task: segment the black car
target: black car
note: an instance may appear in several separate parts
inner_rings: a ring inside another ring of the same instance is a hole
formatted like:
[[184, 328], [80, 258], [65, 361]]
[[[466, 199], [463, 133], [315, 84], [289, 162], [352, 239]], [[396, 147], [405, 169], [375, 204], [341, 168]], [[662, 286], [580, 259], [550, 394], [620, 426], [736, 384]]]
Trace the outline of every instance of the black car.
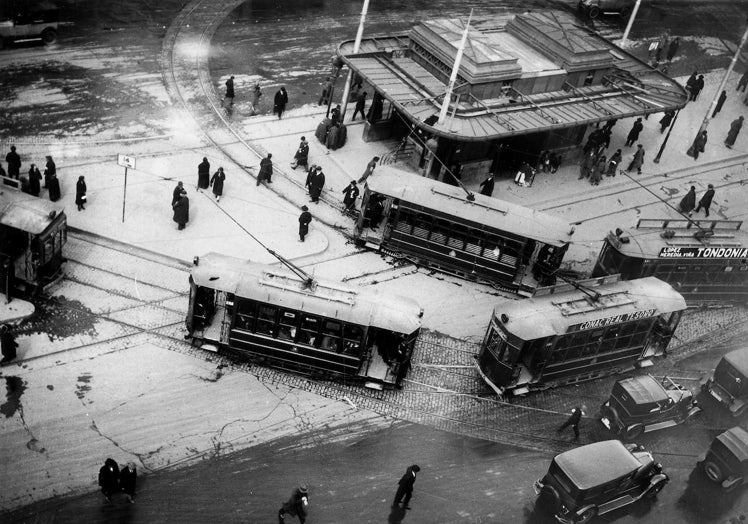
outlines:
[[[25, 2], [9, 3], [0, 3], [0, 49], [11, 43], [33, 41], [37, 40], [50, 45], [56, 41], [59, 22], [59, 13], [56, 6], [44, 2], [35, 4]], [[36, 5], [35, 9], [30, 9], [30, 5]]]
[[667, 377], [659, 381], [650, 375], [642, 375], [617, 381], [613, 386], [610, 398], [600, 408], [601, 422], [616, 435], [626, 440], [636, 439], [643, 433], [665, 428], [683, 423], [695, 414], [701, 411], [691, 391]]
[[724, 489], [729, 490], [748, 482], [748, 431], [740, 427], [733, 427], [715, 437], [704, 459], [698, 463], [710, 480], [721, 484]]
[[706, 395], [710, 396], [724, 406], [728, 408], [731, 414], [736, 417], [741, 415], [748, 410], [748, 348], [731, 351], [722, 357], [715, 370], [714, 375], [702, 386], [702, 390]]
[[580, 0], [578, 4], [578, 9], [583, 15], [593, 19], [598, 17], [602, 14], [616, 14], [626, 18], [630, 15], [636, 2], [635, 0]]
[[620, 440], [609, 440], [582, 446], [560, 454], [554, 458], [545, 476], [535, 482], [534, 489], [538, 497], [536, 504], [541, 511], [551, 514], [563, 524], [586, 523], [597, 515], [602, 515], [631, 504], [645, 498], [654, 498], [669, 481], [669, 477], [662, 471], [662, 466], [654, 461], [652, 455], [641, 447], [633, 444], [625, 445]]

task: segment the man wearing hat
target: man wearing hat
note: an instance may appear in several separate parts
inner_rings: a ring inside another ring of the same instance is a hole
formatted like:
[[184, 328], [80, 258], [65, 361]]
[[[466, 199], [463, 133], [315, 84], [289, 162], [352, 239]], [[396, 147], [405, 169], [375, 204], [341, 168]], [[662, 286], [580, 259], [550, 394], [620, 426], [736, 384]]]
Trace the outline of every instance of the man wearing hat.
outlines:
[[404, 509], [409, 509], [408, 503], [411, 499], [416, 476], [420, 469], [419, 465], [413, 465], [407, 468], [406, 472], [398, 482], [399, 486], [393, 502], [393, 506], [399, 505], [402, 499]]
[[308, 490], [306, 485], [302, 483], [302, 485], [294, 489], [288, 501], [284, 503], [278, 513], [279, 524], [285, 524], [285, 514], [298, 517], [301, 524], [305, 523], [307, 513], [308, 497]]
[[713, 184], [708, 184], [708, 189], [702, 197], [699, 202], [694, 212], [698, 213], [700, 209], [704, 209], [706, 217], [709, 217], [709, 210], [715, 193]]
[[182, 190], [178, 199], [173, 205], [173, 219], [178, 225], [178, 229], [181, 230], [185, 229], [185, 225], [189, 220], [189, 201], [186, 190]]
[[305, 205], [301, 207], [302, 212], [298, 219], [299, 223], [299, 233], [300, 241], [304, 242], [305, 237], [308, 233], [308, 228], [309, 224], [312, 220], [312, 214], [308, 211], [308, 207]]

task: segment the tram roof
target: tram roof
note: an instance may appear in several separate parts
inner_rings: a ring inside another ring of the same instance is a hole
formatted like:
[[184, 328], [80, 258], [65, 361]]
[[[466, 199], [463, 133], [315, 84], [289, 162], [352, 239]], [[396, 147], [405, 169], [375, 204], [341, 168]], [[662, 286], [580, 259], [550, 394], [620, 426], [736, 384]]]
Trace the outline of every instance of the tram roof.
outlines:
[[375, 173], [367, 181], [367, 185], [371, 191], [397, 198], [422, 207], [455, 217], [456, 221], [472, 222], [539, 241], [559, 247], [570, 240], [571, 225], [555, 215], [522, 206], [479, 194], [474, 194], [475, 201], [469, 201], [463, 189], [386, 165], [378, 167]]
[[[672, 230], [675, 234], [670, 238], [665, 238], [661, 235], [666, 229], [654, 227], [649, 228], [645, 227], [628, 230], [624, 236], [630, 240], [626, 243], [617, 242], [613, 234], [608, 235], [608, 241], [622, 254], [629, 257], [646, 258], [660, 258], [661, 251], [665, 248], [677, 248], [687, 252], [693, 248], [748, 248], [748, 231], [734, 227], [712, 229], [710, 225], [713, 221], [706, 220], [698, 221], [684, 220], [680, 221], [671, 220], [667, 221], [675, 226]], [[714, 236], [705, 236], [699, 239], [695, 235], [702, 230], [697, 227], [679, 227], [678, 223], [686, 225], [695, 223], [704, 223], [704, 230], [714, 232]], [[669, 258], [697, 258], [685, 256], [680, 257], [673, 256]]]
[[0, 193], [0, 224], [36, 235], [43, 233], [53, 222], [56, 217], [63, 213], [64, 206], [14, 190], [2, 189]]
[[210, 288], [232, 293], [239, 297], [260, 301], [309, 313], [362, 325], [369, 325], [402, 333], [412, 333], [421, 327], [421, 308], [414, 300], [396, 295], [386, 294], [371, 290], [352, 287], [329, 281], [315, 280], [316, 285], [313, 290], [303, 288], [302, 278], [286, 268], [261, 264], [217, 253], [209, 253], [199, 257], [199, 264], [192, 269], [191, 277], [198, 286]]
[[615, 480], [626, 475], [639, 468], [641, 464], [637, 458], [618, 440], [608, 440], [594, 443], [572, 449], [556, 456], [554, 461], [574, 483], [578, 489], [585, 490], [599, 486]]
[[652, 312], [648, 317], [664, 313], [685, 310], [687, 306], [684, 298], [668, 284], [654, 277], [623, 281], [601, 285], [590, 289], [601, 294], [600, 300], [595, 302], [586, 294], [578, 290], [535, 297], [519, 301], [507, 301], [494, 308], [494, 316], [500, 319], [503, 313], [509, 319], [502, 323], [507, 331], [526, 341], [568, 333], [572, 327], [589, 322], [589, 327], [580, 327], [579, 330], [588, 329], [602, 325], [609, 325], [637, 318], [635, 313]]

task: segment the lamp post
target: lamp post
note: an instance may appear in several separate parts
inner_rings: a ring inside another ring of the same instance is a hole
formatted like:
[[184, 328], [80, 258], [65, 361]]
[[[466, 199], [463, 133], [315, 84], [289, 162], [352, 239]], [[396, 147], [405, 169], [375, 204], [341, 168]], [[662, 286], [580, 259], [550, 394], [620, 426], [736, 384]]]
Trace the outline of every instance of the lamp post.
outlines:
[[664, 150], [666, 145], [668, 141], [679, 114], [680, 110], [678, 110], [674, 116], [671, 122], [664, 140], [656, 156], [653, 161], [655, 163], [659, 163]]
[[[363, 34], [364, 26], [369, 4], [369, 0], [364, 0], [359, 25], [354, 43], [354, 48], [352, 54], [358, 53]], [[350, 94], [350, 90], [353, 74], [353, 70], [349, 68], [349, 70], [344, 87], [342, 100], [343, 106], [341, 112], [341, 123], [343, 120], [346, 112]]]
[[620, 43], [620, 47], [625, 47], [627, 39], [640, 6], [642, 0], [637, 0], [635, 5], [630, 16], [626, 27]]

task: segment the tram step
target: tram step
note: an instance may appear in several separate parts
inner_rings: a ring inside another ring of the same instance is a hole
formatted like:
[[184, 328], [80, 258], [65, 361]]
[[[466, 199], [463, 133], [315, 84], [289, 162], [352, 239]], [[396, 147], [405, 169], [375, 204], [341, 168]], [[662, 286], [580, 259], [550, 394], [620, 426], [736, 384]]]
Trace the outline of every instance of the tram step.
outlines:
[[646, 359], [639, 361], [634, 365], [639, 368], [645, 368], [653, 366], [654, 364], [651, 359]]
[[219, 349], [217, 345], [212, 344], [208, 343], [206, 345], [205, 343], [200, 346], [200, 349], [217, 353]]
[[364, 384], [366, 388], [382, 391], [383, 390], [383, 386], [380, 382], [370, 381], [366, 381]]

